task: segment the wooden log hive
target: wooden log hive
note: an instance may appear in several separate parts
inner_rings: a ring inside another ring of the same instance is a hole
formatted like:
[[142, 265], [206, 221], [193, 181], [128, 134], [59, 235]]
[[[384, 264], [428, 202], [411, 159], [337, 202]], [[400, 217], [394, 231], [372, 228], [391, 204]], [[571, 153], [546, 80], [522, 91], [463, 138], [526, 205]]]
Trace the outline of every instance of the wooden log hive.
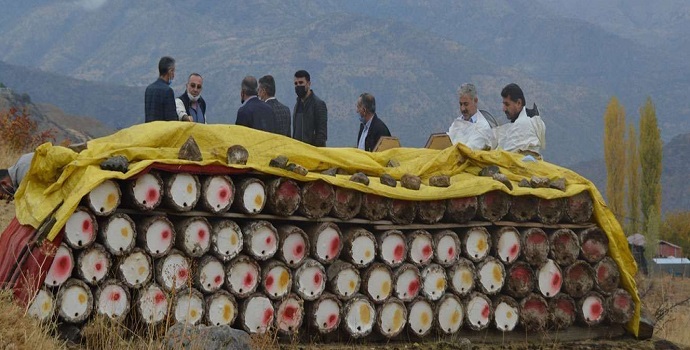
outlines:
[[534, 220], [537, 216], [537, 209], [539, 201], [538, 197], [530, 195], [524, 195], [522, 196], [516, 196], [512, 197], [512, 202], [508, 213], [506, 217], [511, 220], [517, 222], [525, 222]]
[[152, 171], [138, 176], [134, 179], [122, 182], [121, 189], [122, 187], [123, 201], [127, 205], [140, 211], [148, 211], [156, 209], [162, 202], [164, 187], [163, 181], [159, 173]]
[[[96, 313], [119, 322], [139, 322], [148, 326], [177, 323], [237, 326], [250, 333], [265, 333], [272, 329], [292, 339], [303, 334], [316, 335], [323, 341], [350, 339], [400, 339], [404, 331], [412, 338], [461, 334], [463, 330], [482, 331], [489, 327], [508, 333], [520, 326], [527, 332], [567, 329], [577, 320], [583, 325], [624, 324], [632, 320], [635, 305], [632, 296], [622, 288], [619, 265], [608, 255], [609, 241], [603, 230], [591, 223], [593, 203], [589, 192], [548, 200], [529, 195], [513, 197], [501, 191], [492, 191], [480, 196], [422, 201], [400, 200], [332, 185], [323, 181], [299, 183], [287, 177], [263, 175], [205, 175], [150, 172], [129, 180], [105, 182], [92, 191], [66, 222], [63, 244], [59, 246], [48, 270], [44, 285], [28, 308], [28, 313], [44, 322], [56, 318], [79, 326]], [[518, 223], [499, 221], [505, 217]]]
[[443, 266], [448, 267], [454, 265], [458, 259], [462, 251], [461, 242], [456, 233], [450, 230], [442, 230], [434, 233], [432, 237], [433, 241], [433, 261]]
[[466, 223], [476, 216], [478, 205], [477, 197], [470, 197], [454, 198], [446, 200], [446, 210], [444, 216], [445, 221], [457, 223]]
[[289, 216], [296, 212], [301, 202], [301, 190], [297, 182], [288, 178], [278, 177], [266, 182], [266, 189], [267, 199], [265, 207], [266, 211], [273, 214], [283, 216]]
[[229, 210], [234, 200], [235, 190], [234, 184], [230, 176], [219, 175], [204, 177], [201, 183], [201, 197], [199, 201], [200, 207], [206, 211], [216, 214], [225, 212]]
[[96, 239], [96, 234], [98, 230], [98, 224], [94, 215], [85, 207], [78, 207], [72, 215], [68, 219], [64, 228], [64, 240], [72, 249], [82, 249], [91, 245]]
[[340, 187], [336, 187], [334, 191], [334, 200], [332, 209], [330, 213], [332, 216], [342, 220], [349, 220], [355, 217], [361, 211], [363, 193], [346, 188]]
[[331, 185], [323, 181], [312, 181], [302, 185], [301, 200], [298, 210], [299, 213], [304, 216], [311, 219], [317, 219], [325, 216], [332, 210], [335, 196], [335, 191]]

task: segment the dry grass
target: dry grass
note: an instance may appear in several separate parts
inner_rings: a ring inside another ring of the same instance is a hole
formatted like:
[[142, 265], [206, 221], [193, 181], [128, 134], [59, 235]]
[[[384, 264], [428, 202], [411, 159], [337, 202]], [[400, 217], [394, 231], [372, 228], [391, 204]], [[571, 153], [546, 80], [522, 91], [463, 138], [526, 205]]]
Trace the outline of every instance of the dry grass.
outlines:
[[66, 345], [51, 336], [51, 329], [52, 325], [45, 325], [41, 324], [36, 320], [26, 315], [26, 311], [22, 308], [12, 302], [12, 297], [9, 291], [0, 291], [0, 349], [39, 349], [43, 350], [64, 349]]
[[654, 332], [656, 337], [668, 340], [681, 345], [690, 347], [690, 332], [688, 332], [687, 327], [690, 322], [690, 279], [686, 278], [682, 278], [665, 275], [660, 275], [649, 277], [638, 277], [638, 282], [640, 294], [643, 301], [643, 308], [657, 319]]

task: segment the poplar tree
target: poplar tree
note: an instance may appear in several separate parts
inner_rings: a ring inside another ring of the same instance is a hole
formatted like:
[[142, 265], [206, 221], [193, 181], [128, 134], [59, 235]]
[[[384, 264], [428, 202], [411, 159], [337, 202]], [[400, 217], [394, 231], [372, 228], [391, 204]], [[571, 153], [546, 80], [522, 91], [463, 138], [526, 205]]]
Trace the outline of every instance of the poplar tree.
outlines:
[[661, 218], [661, 214], [660, 210], [661, 206], [661, 185], [662, 161], [662, 142], [659, 129], [654, 104], [649, 96], [646, 102], [640, 109], [639, 152], [639, 159], [641, 167], [641, 183], [640, 196], [641, 210], [644, 216], [643, 229], [647, 231], [654, 228], [650, 226], [650, 219], [653, 217]]
[[639, 174], [640, 162], [638, 150], [636, 129], [634, 125], [631, 122], [628, 126], [627, 151], [627, 185], [628, 205], [627, 209], [629, 220], [627, 227], [627, 235], [639, 233], [640, 228], [640, 179]]
[[618, 217], [620, 222], [625, 216], [625, 160], [626, 156], [625, 129], [626, 128], [624, 108], [620, 104], [615, 96], [611, 98], [604, 116], [605, 127], [604, 128], [604, 150], [607, 174], [607, 178], [606, 195], [609, 207], [614, 214]]

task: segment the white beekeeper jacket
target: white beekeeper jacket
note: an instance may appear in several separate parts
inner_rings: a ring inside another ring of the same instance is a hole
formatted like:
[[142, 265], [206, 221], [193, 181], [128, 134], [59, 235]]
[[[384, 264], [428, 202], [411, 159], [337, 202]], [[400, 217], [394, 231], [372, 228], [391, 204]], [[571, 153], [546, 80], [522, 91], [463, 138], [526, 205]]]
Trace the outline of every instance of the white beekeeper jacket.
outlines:
[[541, 150], [545, 149], [545, 124], [539, 115], [531, 117], [527, 116], [525, 107], [523, 107], [515, 122], [502, 125], [494, 129], [499, 149], [501, 149], [512, 152], [516, 152], [527, 151], [536, 153], [541, 155]]
[[447, 132], [453, 144], [461, 143], [475, 150], [481, 150], [494, 149], [496, 146], [496, 141], [491, 126], [479, 110], [472, 116], [470, 121], [464, 120], [462, 116], [458, 117], [452, 124]]

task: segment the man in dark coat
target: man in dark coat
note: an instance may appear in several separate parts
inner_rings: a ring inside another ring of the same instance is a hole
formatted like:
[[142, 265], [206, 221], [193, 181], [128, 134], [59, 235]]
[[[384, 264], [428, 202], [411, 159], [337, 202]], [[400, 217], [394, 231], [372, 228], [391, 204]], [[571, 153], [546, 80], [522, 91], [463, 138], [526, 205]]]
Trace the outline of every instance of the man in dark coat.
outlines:
[[203, 79], [201, 75], [197, 73], [191, 73], [187, 81], [185, 92], [176, 99], [176, 103], [177, 113], [180, 121], [188, 121], [206, 124], [206, 103], [201, 94], [203, 82]]
[[259, 79], [258, 97], [269, 105], [273, 110], [275, 118], [275, 132], [289, 137], [291, 136], [291, 115], [288, 107], [278, 101], [275, 97], [276, 86], [274, 78], [270, 75], [265, 75]]
[[176, 106], [174, 92], [170, 86], [175, 75], [175, 60], [171, 57], [165, 56], [160, 59], [158, 64], [159, 78], [147, 87], [145, 93], [145, 122], [158, 121], [178, 121], [178, 116], [176, 110]]
[[359, 115], [360, 126], [358, 136], [357, 148], [371, 152], [374, 148], [381, 137], [386, 136], [391, 136], [390, 131], [382, 120], [376, 115], [376, 105], [374, 96], [368, 93], [362, 93], [357, 100], [357, 111]]
[[297, 96], [295, 107], [293, 111], [293, 138], [312, 145], [322, 147], [326, 147], [327, 133], [327, 107], [324, 101], [317, 97], [311, 88], [310, 74], [304, 70], [295, 72], [294, 79], [295, 92]]
[[235, 124], [269, 132], [274, 132], [275, 128], [275, 119], [273, 111], [271, 107], [257, 97], [258, 84], [256, 78], [252, 76], [248, 76], [243, 79], [241, 86], [241, 97], [242, 105], [238, 110]]

